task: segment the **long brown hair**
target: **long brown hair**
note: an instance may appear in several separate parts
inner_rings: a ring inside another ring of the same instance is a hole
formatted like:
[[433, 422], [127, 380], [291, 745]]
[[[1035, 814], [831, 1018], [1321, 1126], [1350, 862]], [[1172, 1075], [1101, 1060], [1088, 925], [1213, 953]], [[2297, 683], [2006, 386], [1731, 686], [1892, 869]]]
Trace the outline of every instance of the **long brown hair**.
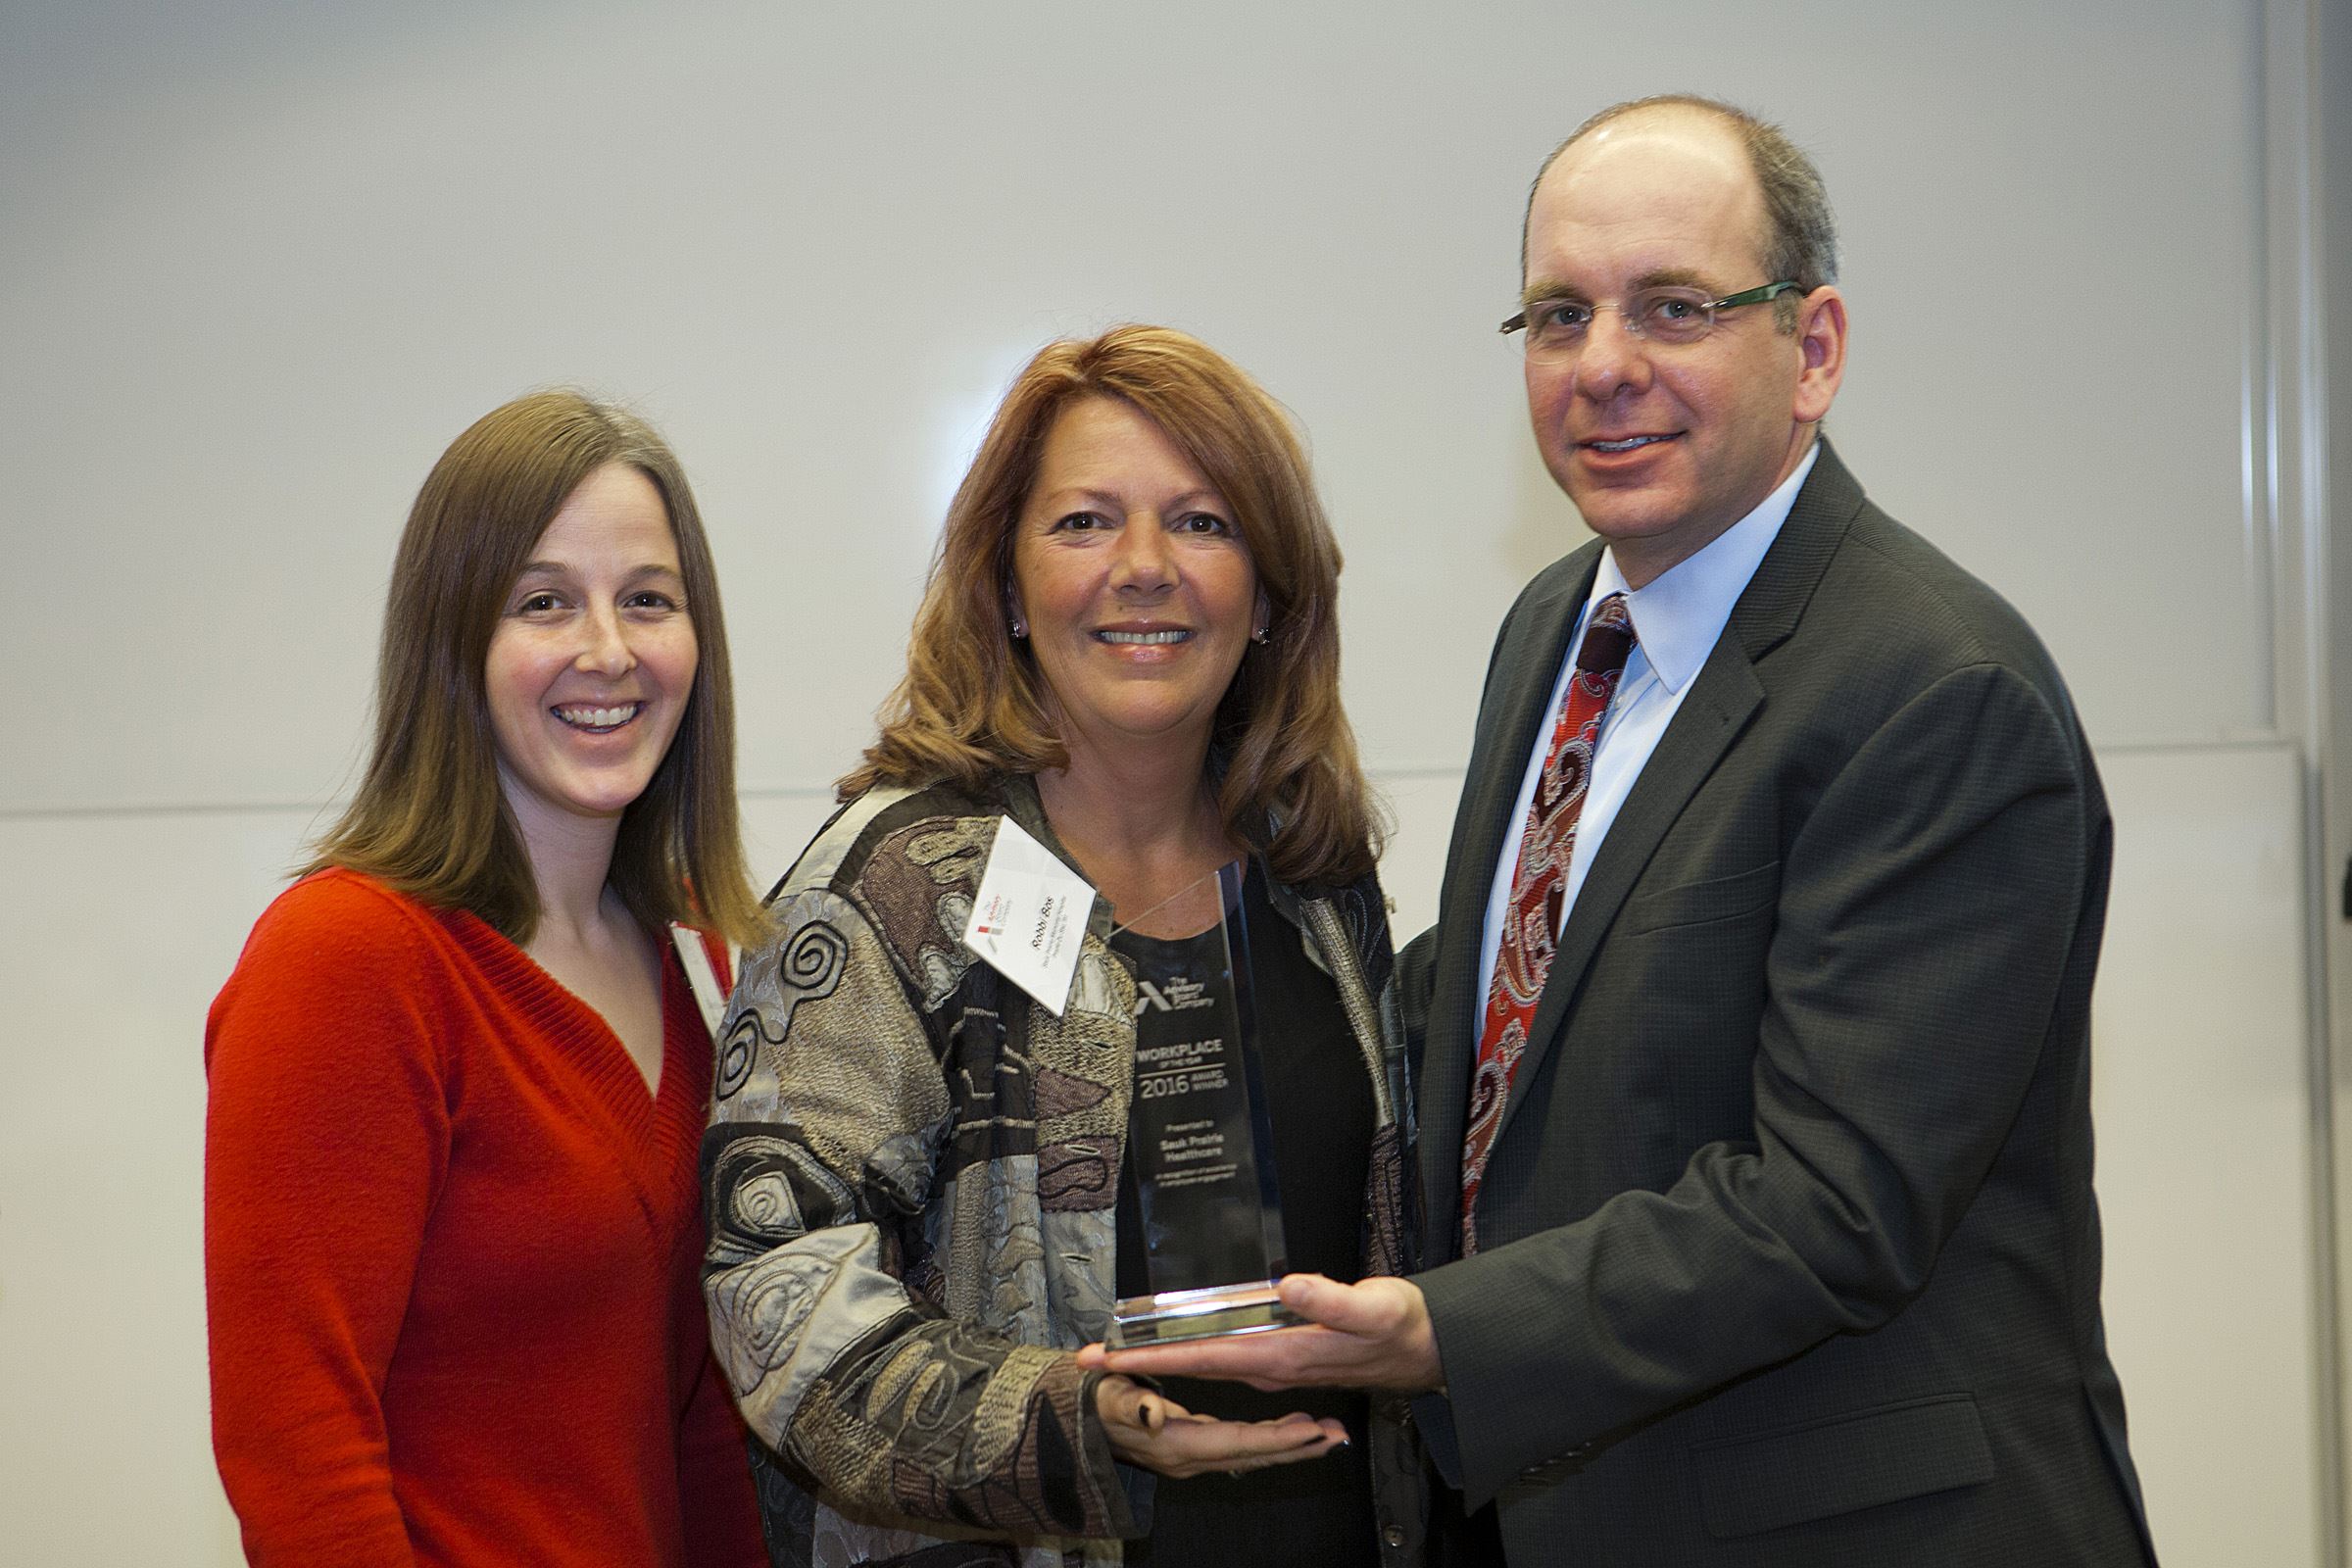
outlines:
[[527, 943], [541, 913], [527, 848], [503, 797], [485, 689], [486, 657], [505, 601], [544, 530], [582, 481], [607, 464], [624, 464], [644, 473], [661, 494], [677, 549], [698, 649], [697, 668], [680, 727], [644, 793], [623, 811], [608, 880], [632, 913], [652, 931], [674, 919], [699, 924], [746, 943], [757, 939], [761, 919], [743, 860], [734, 789], [734, 733], [729, 663], [715, 569], [691, 490], [674, 453], [640, 417], [573, 391], [559, 389], [520, 397], [484, 416], [456, 440], [435, 465], [416, 499], [396, 554], [380, 649], [373, 746], [364, 781], [342, 818], [319, 839], [305, 873], [336, 865], [363, 871], [429, 904], [466, 908], [512, 940]]
[[982, 783], [990, 774], [1061, 768], [1069, 763], [1033, 653], [1008, 635], [1006, 600], [1014, 523], [1034, 482], [1047, 434], [1063, 409], [1088, 396], [1119, 399], [1152, 421], [1203, 473], [1233, 508], [1271, 610], [1267, 644], [1250, 647], [1218, 709], [1210, 751], [1220, 815], [1233, 840], [1264, 855], [1274, 875], [1287, 883], [1328, 886], [1353, 881], [1376, 863], [1381, 832], [1341, 700], [1336, 595], [1342, 556], [1317, 498], [1304, 449], [1281, 408], [1239, 368], [1192, 336], [1164, 327], [1124, 325], [1092, 340], [1056, 341], [1040, 352], [1012, 382], [953, 503], [911, 635], [906, 675], [883, 708], [880, 735], [839, 786], [844, 799], [877, 784]]

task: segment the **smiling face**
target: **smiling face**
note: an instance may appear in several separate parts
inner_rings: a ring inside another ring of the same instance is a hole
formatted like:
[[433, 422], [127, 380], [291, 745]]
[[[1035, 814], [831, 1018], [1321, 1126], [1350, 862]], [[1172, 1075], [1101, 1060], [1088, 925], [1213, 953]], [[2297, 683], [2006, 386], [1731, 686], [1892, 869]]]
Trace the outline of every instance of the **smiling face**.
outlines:
[[1150, 419], [1121, 400], [1087, 396], [1063, 408], [1047, 433], [1033, 483], [1013, 527], [1011, 610], [1028, 627], [1031, 645], [1074, 768], [1104, 749], [1148, 744], [1204, 758], [1218, 707], [1265, 612], [1250, 553], [1233, 511], [1193, 462]]
[[486, 656], [486, 693], [504, 795], [527, 842], [558, 825], [595, 818], [616, 826], [621, 811], [645, 790], [675, 735], [689, 699], [699, 656], [674, 539], [660, 492], [643, 471], [610, 463], [583, 479], [551, 520], [503, 605]]
[[[1559, 361], [1526, 363], [1527, 391], [1534, 431], [1546, 466], [1637, 588], [1702, 548], [1763, 501], [1799, 463], [1836, 391], [1843, 364], [1844, 308], [1835, 288], [1825, 286], [1804, 297], [1795, 333], [1781, 331], [1769, 304], [1730, 310], [1698, 343], [1665, 346], [1626, 332], [1617, 310], [1600, 311], [1580, 349]], [[1525, 277], [1527, 296], [1617, 304], [1648, 284], [1692, 285], [1713, 298], [1768, 283], [1759, 255], [1766, 214], [1745, 150], [1724, 122], [1699, 112], [1664, 110], [1615, 120], [1571, 145], [1546, 172], [1531, 202]]]

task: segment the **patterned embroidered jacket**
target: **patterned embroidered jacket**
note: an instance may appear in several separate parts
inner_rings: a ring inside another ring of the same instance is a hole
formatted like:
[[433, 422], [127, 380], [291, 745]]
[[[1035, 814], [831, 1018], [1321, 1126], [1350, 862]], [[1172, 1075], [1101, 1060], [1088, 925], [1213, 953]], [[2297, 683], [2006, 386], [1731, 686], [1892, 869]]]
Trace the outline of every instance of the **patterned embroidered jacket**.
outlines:
[[[770, 899], [773, 934], [744, 966], [722, 1029], [703, 1166], [710, 1231], [705, 1280], [716, 1352], [750, 1426], [769, 1550], [779, 1564], [1115, 1565], [1121, 1537], [1139, 1534], [1151, 1477], [1116, 1463], [1092, 1408], [1093, 1382], [1066, 1352], [1104, 1335], [1113, 1298], [1116, 1200], [1133, 1076], [1135, 985], [1107, 946], [1108, 914], [1098, 902], [1065, 1012], [1057, 1019], [969, 953], [960, 940], [999, 819], [1005, 814], [1054, 847], [1031, 780], [1012, 776], [976, 795], [950, 788], [870, 791], [835, 815]], [[1411, 1093], [1389, 982], [1393, 965], [1383, 902], [1371, 877], [1333, 898], [1304, 898], [1276, 886], [1273, 899], [1338, 984], [1374, 1091], [1378, 1124], [1367, 1198], [1365, 1271], [1400, 1272]], [[1421, 1531], [1418, 1464], [1399, 1401], [1376, 1399], [1371, 1454], [1387, 1562], [1417, 1561]]]

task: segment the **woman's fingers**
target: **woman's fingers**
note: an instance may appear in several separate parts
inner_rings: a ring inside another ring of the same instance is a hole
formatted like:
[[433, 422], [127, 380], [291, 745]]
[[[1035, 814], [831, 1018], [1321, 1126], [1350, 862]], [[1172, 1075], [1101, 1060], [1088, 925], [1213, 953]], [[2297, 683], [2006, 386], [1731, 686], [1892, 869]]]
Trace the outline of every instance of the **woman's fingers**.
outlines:
[[1178, 1478], [1217, 1472], [1234, 1474], [1315, 1458], [1349, 1441], [1344, 1424], [1336, 1418], [1316, 1418], [1300, 1413], [1260, 1422], [1234, 1422], [1193, 1412], [1152, 1389], [1112, 1373], [1096, 1384], [1096, 1408], [1116, 1456], [1126, 1462]]
[[1164, 1426], [1171, 1412], [1184, 1413], [1163, 1396], [1124, 1377], [1113, 1374], [1104, 1377], [1098, 1383], [1096, 1393], [1097, 1413], [1108, 1428], [1132, 1428], [1147, 1435], [1155, 1434]]
[[1191, 1474], [1215, 1467], [1236, 1478], [1253, 1471], [1319, 1457], [1338, 1447], [1347, 1446], [1349, 1441], [1342, 1424], [1335, 1420], [1318, 1422], [1315, 1434], [1292, 1448], [1233, 1457], [1231, 1462], [1196, 1462]]
[[1216, 1422], [1190, 1430], [1170, 1446], [1187, 1475], [1217, 1471], [1237, 1474], [1318, 1458], [1348, 1440], [1343, 1423], [1330, 1417], [1320, 1421], [1300, 1413], [1262, 1423]]
[[1318, 1420], [1300, 1413], [1265, 1422], [1233, 1422], [1193, 1414], [1171, 1404], [1162, 1427], [1149, 1433], [1134, 1422], [1105, 1426], [1114, 1449], [1122, 1459], [1164, 1475], [1180, 1478], [1217, 1472], [1236, 1474], [1316, 1458], [1348, 1440], [1343, 1423], [1335, 1419]]

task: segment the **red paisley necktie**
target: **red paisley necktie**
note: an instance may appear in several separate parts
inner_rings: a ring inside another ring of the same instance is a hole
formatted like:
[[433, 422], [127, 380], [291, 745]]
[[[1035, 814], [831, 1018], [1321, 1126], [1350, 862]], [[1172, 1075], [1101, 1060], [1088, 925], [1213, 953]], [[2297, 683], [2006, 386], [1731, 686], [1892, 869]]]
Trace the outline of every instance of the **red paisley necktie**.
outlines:
[[1530, 809], [1504, 915], [1480, 1039], [1463, 1148], [1461, 1198], [1462, 1254], [1476, 1253], [1475, 1206], [1515, 1071], [1554, 955], [1571, 854], [1601, 724], [1636, 638], [1623, 594], [1610, 594], [1597, 606], [1585, 631], [1568, 690]]

